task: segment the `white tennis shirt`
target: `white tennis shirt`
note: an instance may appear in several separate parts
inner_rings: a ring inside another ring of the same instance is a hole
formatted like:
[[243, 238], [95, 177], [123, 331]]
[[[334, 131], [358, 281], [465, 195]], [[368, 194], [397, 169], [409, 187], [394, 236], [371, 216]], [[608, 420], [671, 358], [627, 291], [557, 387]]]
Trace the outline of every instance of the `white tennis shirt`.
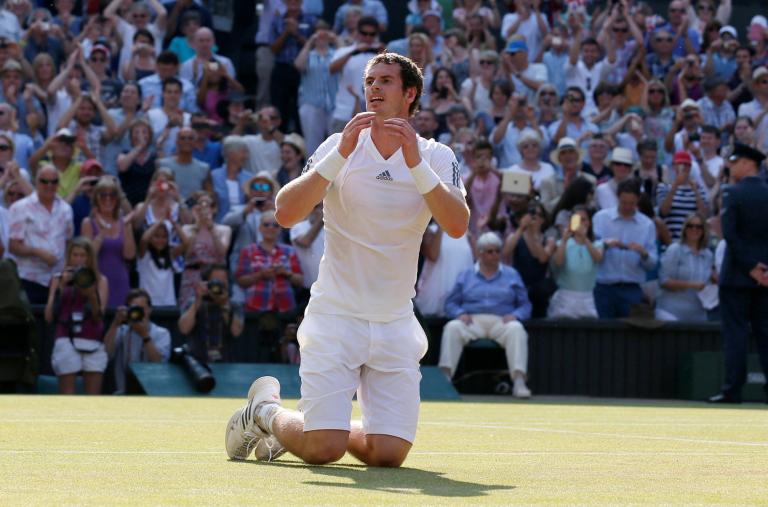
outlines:
[[[345, 315], [376, 322], [387, 322], [412, 315], [413, 309], [411, 300], [415, 295], [418, 257], [423, 234], [431, 218], [431, 214], [422, 195], [418, 191], [400, 149], [385, 161], [371, 139], [370, 129], [365, 129], [360, 134], [357, 146], [333, 181], [324, 199], [325, 246], [317, 281], [311, 286], [311, 298], [307, 310], [315, 313]], [[419, 149], [423, 160], [429, 164], [443, 182], [457, 187], [466, 195], [459, 171], [459, 165], [451, 149], [445, 145], [419, 137]], [[341, 134], [334, 134], [322, 144], [308, 161], [304, 171], [309, 170], [337, 146]]]

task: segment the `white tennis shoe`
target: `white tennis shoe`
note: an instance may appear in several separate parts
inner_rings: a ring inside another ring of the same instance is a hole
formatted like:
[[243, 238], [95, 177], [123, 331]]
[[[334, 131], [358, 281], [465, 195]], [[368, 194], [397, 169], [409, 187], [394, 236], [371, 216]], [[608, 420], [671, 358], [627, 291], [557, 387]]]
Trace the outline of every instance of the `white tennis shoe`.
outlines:
[[273, 377], [265, 376], [254, 381], [248, 392], [248, 403], [233, 414], [228, 423], [225, 435], [225, 445], [228, 455], [231, 459], [244, 460], [255, 450], [257, 459], [261, 461], [272, 461], [284, 453], [285, 449], [269, 431], [265, 422], [261, 420], [260, 413], [265, 404], [281, 405], [280, 394], [280, 386], [278, 380]]

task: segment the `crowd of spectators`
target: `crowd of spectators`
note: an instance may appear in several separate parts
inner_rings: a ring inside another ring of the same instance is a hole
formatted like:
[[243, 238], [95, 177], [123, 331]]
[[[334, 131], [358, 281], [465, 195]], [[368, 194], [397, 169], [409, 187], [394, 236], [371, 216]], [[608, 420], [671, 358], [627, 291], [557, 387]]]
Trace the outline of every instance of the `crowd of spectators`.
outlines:
[[[56, 345], [76, 351], [71, 323], [72, 311], [89, 323], [77, 338], [103, 341], [102, 313], [132, 303], [180, 308], [180, 329], [196, 335], [197, 353], [208, 361], [226, 360], [226, 337], [241, 332], [243, 311], [267, 315], [283, 326], [295, 323], [318, 271], [324, 236], [321, 205], [290, 231], [281, 229], [272, 212], [277, 191], [295, 177], [321, 142], [363, 109], [362, 73], [370, 57], [384, 50], [408, 55], [423, 70], [425, 91], [411, 123], [420, 135], [451, 146], [461, 169], [472, 216], [467, 236], [452, 240], [434, 223], [426, 230], [414, 305], [425, 316], [473, 321], [461, 298], [498, 275], [512, 284], [479, 306], [509, 308], [518, 318], [623, 318], [646, 306], [662, 320], [702, 320], [718, 318], [712, 292], [724, 248], [718, 215], [729, 180], [727, 159], [736, 142], [768, 151], [768, 20], [758, 13], [746, 27], [731, 24], [731, 0], [672, 0], [660, 11], [638, 0], [409, 0], [406, 19], [393, 19], [385, 1], [347, 0], [331, 13], [321, 0], [263, 0], [256, 2], [255, 87], [247, 91], [232, 60], [218, 51], [211, 7], [204, 0], [146, 1], [5, 0], [0, 8], [0, 255], [15, 258], [29, 302], [49, 305], [46, 316], [58, 324]], [[148, 317], [142, 326], [110, 328], [108, 344], [88, 367], [96, 371], [133, 333], [149, 339]], [[96, 272], [96, 289], [72, 289], [73, 273], [86, 264]], [[489, 325], [476, 318], [474, 331], [445, 328], [454, 345]], [[503, 313], [499, 336], [525, 336]], [[141, 357], [168, 359], [164, 337]], [[298, 361], [294, 348], [277, 346], [275, 359]], [[449, 373], [455, 369], [456, 351], [448, 348], [440, 362]], [[404, 36], [385, 41], [383, 34], [399, 23]], [[508, 175], [522, 176], [529, 184], [507, 186]], [[514, 376], [525, 353], [516, 353]]]

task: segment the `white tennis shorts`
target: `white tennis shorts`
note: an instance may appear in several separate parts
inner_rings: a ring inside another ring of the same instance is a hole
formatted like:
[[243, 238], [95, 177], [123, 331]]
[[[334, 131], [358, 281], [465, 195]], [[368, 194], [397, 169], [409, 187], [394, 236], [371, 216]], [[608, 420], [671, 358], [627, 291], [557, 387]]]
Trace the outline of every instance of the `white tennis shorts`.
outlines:
[[395, 436], [413, 443], [416, 431], [420, 399], [419, 385], [421, 378], [419, 362], [426, 352], [428, 344], [425, 334], [414, 315], [383, 324], [346, 316], [321, 314], [307, 312], [297, 334], [301, 355], [300, 375], [301, 379], [301, 398], [298, 409], [304, 413], [305, 431], [328, 429], [349, 431], [353, 397], [356, 391], [361, 408], [363, 428], [366, 434], [379, 434]]
[[[68, 337], [60, 337], [55, 341], [51, 359], [53, 371], [57, 376], [75, 373], [82, 371], [87, 372], [105, 372], [108, 362], [108, 357], [103, 342], [92, 352], [87, 353], [76, 350]], [[84, 340], [79, 338], [75, 338], [75, 340]]]

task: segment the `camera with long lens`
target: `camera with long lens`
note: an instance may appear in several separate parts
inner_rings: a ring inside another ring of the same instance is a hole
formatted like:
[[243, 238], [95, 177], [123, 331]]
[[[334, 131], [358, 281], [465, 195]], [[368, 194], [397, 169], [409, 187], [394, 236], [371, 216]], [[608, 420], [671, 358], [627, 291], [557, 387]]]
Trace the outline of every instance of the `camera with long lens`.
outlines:
[[214, 377], [209, 367], [192, 355], [186, 344], [182, 346], [174, 348], [173, 351], [172, 361], [183, 366], [188, 377], [193, 384], [196, 390], [201, 393], [208, 393], [215, 388], [216, 382]]
[[211, 296], [220, 296], [224, 294], [226, 289], [224, 283], [218, 280], [209, 280], [207, 283], [208, 292], [209, 292]]
[[95, 274], [93, 270], [87, 267], [83, 266], [76, 269], [73, 274], [71, 284], [80, 289], [87, 289], [92, 287], [96, 282], [96, 278]]
[[127, 311], [127, 321], [130, 323], [138, 323], [144, 320], [145, 314], [144, 307], [137, 305], [131, 305]]

